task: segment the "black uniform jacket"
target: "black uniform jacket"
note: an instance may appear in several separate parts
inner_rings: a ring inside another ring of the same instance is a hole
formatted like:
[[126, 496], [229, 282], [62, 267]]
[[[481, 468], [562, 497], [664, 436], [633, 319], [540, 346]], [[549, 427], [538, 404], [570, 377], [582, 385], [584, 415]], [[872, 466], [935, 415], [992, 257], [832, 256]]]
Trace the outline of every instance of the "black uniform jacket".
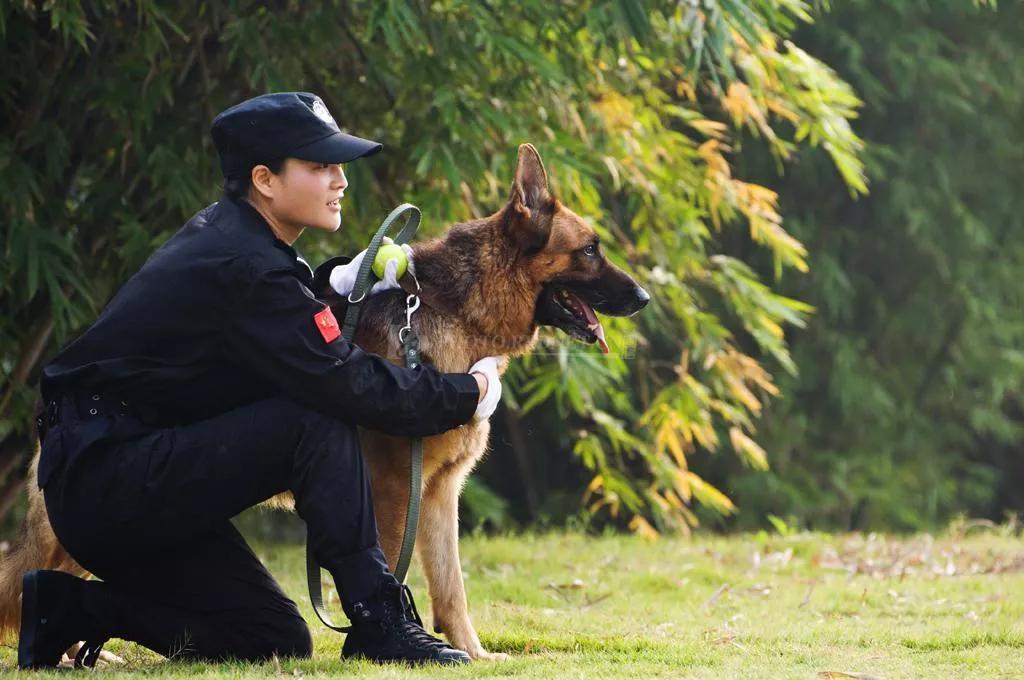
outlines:
[[147, 261], [105, 308], [96, 323], [44, 368], [41, 385], [45, 401], [70, 393], [104, 393], [126, 400], [152, 424], [175, 425], [198, 421], [269, 396], [282, 394], [343, 421], [397, 435], [432, 435], [470, 421], [480, 396], [474, 378], [467, 374], [443, 374], [427, 366], [410, 369], [393, 365], [341, 338], [326, 304], [313, 297], [311, 270], [289, 245], [277, 239], [261, 215], [248, 204], [226, 198], [200, 211]]

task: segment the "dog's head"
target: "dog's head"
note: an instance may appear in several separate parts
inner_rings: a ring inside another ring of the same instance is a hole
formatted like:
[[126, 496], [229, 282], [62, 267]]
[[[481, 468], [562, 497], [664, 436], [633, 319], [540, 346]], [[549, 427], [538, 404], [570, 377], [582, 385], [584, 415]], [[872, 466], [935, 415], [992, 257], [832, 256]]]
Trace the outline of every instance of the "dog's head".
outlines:
[[629, 316], [643, 308], [650, 299], [650, 295], [627, 274], [609, 261], [603, 251], [597, 234], [587, 222], [563, 205], [549, 192], [547, 175], [537, 150], [529, 143], [519, 147], [518, 163], [508, 202], [502, 212], [502, 231], [518, 259], [517, 268], [526, 273], [534, 287], [540, 290], [535, 303], [534, 320], [536, 324], [557, 327], [572, 337], [587, 343], [600, 343], [603, 353], [609, 351], [597, 313], [614, 316]]

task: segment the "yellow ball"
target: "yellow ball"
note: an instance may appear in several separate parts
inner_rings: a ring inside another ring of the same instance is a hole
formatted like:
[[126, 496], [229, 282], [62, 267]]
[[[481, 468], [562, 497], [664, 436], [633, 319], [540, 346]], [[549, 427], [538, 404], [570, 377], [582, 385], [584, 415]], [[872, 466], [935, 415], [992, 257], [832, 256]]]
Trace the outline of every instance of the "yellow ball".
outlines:
[[404, 250], [399, 245], [393, 244], [385, 244], [380, 247], [376, 255], [372, 268], [373, 272], [379, 278], [384, 278], [385, 268], [388, 261], [394, 259], [398, 260], [398, 265], [396, 273], [396, 278], [401, 278], [407, 270], [408, 264], [408, 260]]

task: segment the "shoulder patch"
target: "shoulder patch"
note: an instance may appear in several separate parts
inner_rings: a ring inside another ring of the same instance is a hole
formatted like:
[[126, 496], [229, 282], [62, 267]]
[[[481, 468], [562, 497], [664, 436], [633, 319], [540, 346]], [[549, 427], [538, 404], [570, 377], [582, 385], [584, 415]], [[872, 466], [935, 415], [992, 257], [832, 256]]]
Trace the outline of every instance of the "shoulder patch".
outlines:
[[328, 306], [318, 313], [314, 314], [313, 318], [317, 328], [326, 342], [330, 343], [341, 336], [341, 331], [338, 323], [330, 307]]

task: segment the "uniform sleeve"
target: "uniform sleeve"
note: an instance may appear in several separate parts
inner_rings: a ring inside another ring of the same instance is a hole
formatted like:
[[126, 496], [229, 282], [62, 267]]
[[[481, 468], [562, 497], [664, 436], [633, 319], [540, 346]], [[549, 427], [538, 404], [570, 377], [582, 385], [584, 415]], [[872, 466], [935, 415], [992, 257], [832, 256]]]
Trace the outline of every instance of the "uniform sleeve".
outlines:
[[316, 299], [291, 270], [271, 269], [250, 276], [226, 330], [229, 350], [244, 365], [267, 379], [295, 400], [341, 420], [394, 435], [423, 436], [436, 434], [469, 422], [476, 408], [480, 394], [475, 379], [466, 373], [443, 374], [428, 366], [409, 369], [397, 366], [376, 355], [364, 351], [341, 337], [337, 323], [326, 304]]

